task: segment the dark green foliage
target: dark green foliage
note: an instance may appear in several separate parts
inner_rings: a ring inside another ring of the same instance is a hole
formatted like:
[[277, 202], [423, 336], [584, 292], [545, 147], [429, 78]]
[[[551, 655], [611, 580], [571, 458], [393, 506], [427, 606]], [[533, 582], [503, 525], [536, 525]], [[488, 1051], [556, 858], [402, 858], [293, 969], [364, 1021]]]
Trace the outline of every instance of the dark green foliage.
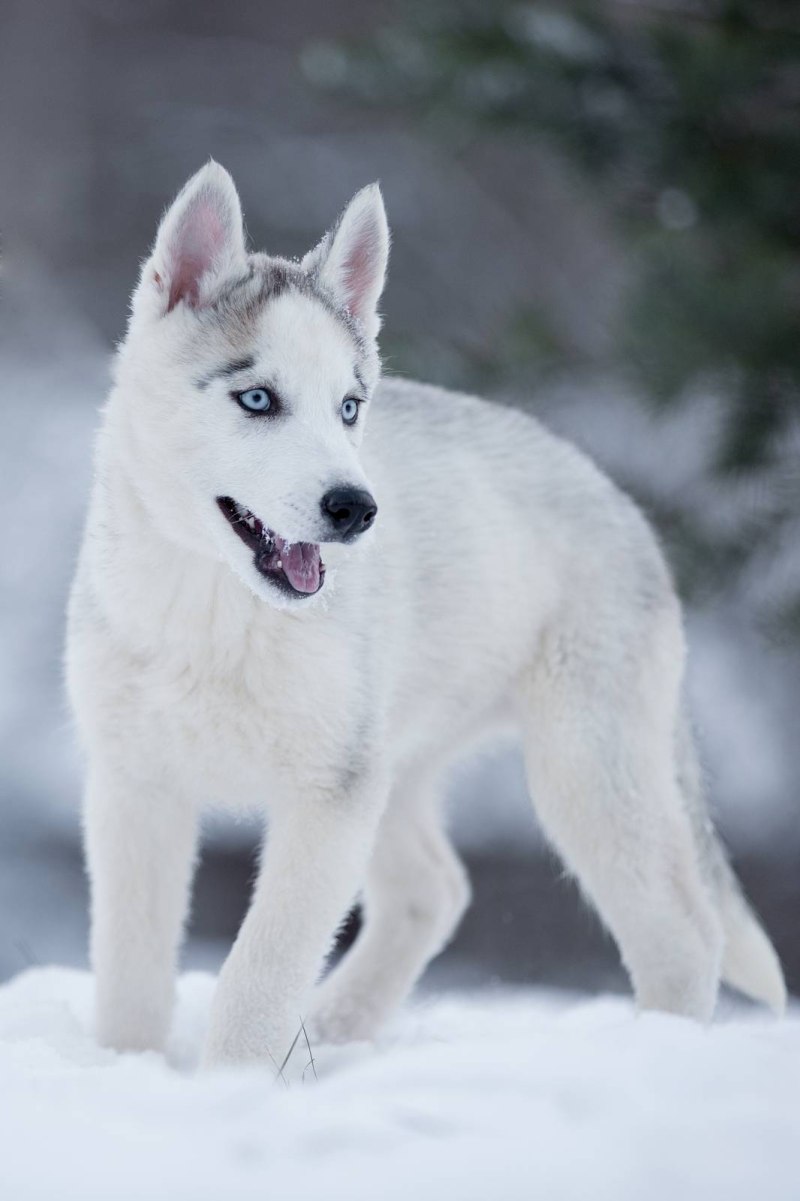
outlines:
[[[484, 0], [479, 3], [404, 5], [399, 27], [365, 47], [345, 49], [346, 69], [337, 71], [336, 85], [363, 101], [401, 106], [452, 147], [487, 129], [548, 140], [586, 173], [632, 249], [635, 272], [615, 338], [614, 365], [635, 379], [642, 395], [658, 405], [682, 403], [697, 384], [713, 388], [726, 407], [725, 429], [711, 469], [723, 483], [733, 474], [752, 475], [773, 492], [762, 526], [729, 533], [724, 547], [692, 528], [690, 515], [661, 515], [679, 543], [678, 558], [704, 566], [689, 578], [722, 577], [737, 564], [744, 569], [767, 534], [786, 552], [788, 531], [800, 529], [800, 474], [796, 443], [800, 411], [800, 5], [783, 0], [661, 0], [652, 2], [515, 4]], [[507, 344], [517, 362], [527, 321], [532, 354], [541, 352], [541, 332], [523, 315]], [[792, 595], [782, 608], [796, 628], [800, 597]], [[547, 360], [558, 362], [559, 347], [545, 338]]]

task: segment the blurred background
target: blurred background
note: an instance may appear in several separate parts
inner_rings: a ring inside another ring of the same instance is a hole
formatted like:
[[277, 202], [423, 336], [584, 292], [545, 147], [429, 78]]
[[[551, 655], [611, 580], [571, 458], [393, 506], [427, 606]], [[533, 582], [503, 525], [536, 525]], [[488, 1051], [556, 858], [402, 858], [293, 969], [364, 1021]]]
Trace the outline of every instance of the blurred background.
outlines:
[[[165, 203], [210, 155], [232, 170], [256, 247], [297, 255], [314, 243], [356, 188], [380, 178], [394, 234], [383, 343], [387, 370], [474, 390], [525, 408], [585, 448], [638, 499], [661, 533], [688, 605], [691, 703], [702, 742], [713, 808], [735, 862], [782, 955], [793, 990], [800, 992], [800, 337], [800, 9], [767, 0], [598, 0], [594, 3], [391, 3], [380, 0], [3, 0], [0, 59], [3, 258], [0, 384], [2, 528], [0, 638], [0, 980], [35, 962], [85, 963], [86, 903], [79, 830], [81, 771], [62, 691], [63, 613], [91, 477], [91, 443], [115, 341], [124, 333], [128, 295]], [[571, 988], [624, 988], [615, 951], [544, 846], [532, 815], [515, 749], [504, 748], [459, 770], [452, 783], [452, 823], [475, 882], [476, 901], [455, 942], [429, 975], [426, 986], [536, 982]], [[252, 879], [257, 826], [210, 819], [196, 894], [187, 963], [217, 966], [236, 931]]]

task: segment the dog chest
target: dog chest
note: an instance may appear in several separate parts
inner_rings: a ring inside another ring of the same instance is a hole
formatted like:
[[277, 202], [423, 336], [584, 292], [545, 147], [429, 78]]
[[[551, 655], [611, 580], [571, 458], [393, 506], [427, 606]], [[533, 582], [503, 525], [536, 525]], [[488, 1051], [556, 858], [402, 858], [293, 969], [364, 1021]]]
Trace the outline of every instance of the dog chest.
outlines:
[[296, 789], [321, 788], [335, 791], [362, 758], [372, 708], [353, 648], [327, 638], [322, 645], [314, 636], [313, 623], [305, 622], [300, 645], [289, 631], [279, 638], [267, 631], [249, 630], [238, 647], [210, 645], [201, 641], [146, 657], [108, 654], [93, 660], [90, 687], [82, 688], [84, 721], [90, 736], [123, 758], [147, 764], [204, 803], [236, 806], [273, 804]]

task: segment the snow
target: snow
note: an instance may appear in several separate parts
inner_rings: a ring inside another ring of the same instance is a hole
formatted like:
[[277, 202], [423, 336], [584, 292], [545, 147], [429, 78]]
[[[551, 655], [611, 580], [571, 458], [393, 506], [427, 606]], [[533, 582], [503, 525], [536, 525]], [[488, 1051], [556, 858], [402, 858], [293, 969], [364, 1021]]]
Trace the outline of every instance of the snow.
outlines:
[[778, 1024], [755, 1010], [732, 1009], [709, 1030], [662, 1014], [636, 1015], [630, 1002], [620, 999], [585, 999], [531, 990], [442, 997], [409, 1007], [376, 1046], [316, 1049], [319, 1080], [287, 1087], [254, 1068], [198, 1075], [193, 1073], [214, 983], [210, 975], [192, 973], [181, 978], [175, 1029], [167, 1060], [154, 1054], [120, 1056], [97, 1047], [90, 1033], [91, 977], [84, 972], [51, 967], [31, 969], [0, 989], [0, 1195], [12, 1201], [31, 1199], [228, 1199], [358, 1201], [495, 1201], [531, 1200], [658, 1201], [798, 1196], [797, 1147], [800, 1136], [800, 1009]]

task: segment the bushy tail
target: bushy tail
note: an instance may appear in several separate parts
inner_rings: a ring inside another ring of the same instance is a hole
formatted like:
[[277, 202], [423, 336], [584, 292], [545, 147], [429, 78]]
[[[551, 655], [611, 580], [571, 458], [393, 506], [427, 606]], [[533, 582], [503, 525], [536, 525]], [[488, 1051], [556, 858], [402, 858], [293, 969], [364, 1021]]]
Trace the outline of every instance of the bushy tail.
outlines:
[[712, 886], [722, 922], [725, 942], [722, 965], [722, 980], [752, 999], [766, 1004], [779, 1016], [785, 1011], [787, 992], [780, 962], [773, 946], [744, 895], [707, 812], [701, 775], [690, 730], [685, 724], [680, 730], [678, 752], [680, 782], [689, 810], [703, 866]]
[[722, 977], [725, 982], [755, 1000], [766, 1003], [778, 1017], [785, 1011], [787, 992], [780, 962], [773, 946], [743, 894], [723, 851], [719, 848], [722, 865], [715, 882], [725, 940], [722, 967]]

